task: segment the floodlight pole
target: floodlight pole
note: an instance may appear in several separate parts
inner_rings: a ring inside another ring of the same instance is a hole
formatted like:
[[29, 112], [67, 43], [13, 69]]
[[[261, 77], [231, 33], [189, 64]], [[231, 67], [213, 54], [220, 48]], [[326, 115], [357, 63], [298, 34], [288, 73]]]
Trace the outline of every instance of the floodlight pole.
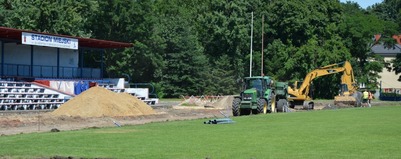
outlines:
[[252, 15], [251, 24], [251, 37], [250, 52], [250, 72], [249, 70], [250, 74], [250, 78], [252, 75], [252, 53], [253, 47], [252, 49], [253, 43], [253, 12], [250, 14]]
[[264, 14], [262, 17], [262, 40], [261, 55], [261, 76], [264, 76], [264, 66], [263, 68], [264, 62], [264, 58], [263, 60], [264, 54]]

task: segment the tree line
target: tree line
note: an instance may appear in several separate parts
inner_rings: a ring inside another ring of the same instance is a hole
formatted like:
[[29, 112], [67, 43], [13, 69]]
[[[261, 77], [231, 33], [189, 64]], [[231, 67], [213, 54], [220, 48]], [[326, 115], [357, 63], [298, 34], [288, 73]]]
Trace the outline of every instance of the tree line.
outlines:
[[[237, 94], [240, 89], [238, 82], [242, 78], [248, 76], [251, 69], [253, 75], [262, 75], [261, 64], [263, 59], [263, 74], [280, 81], [302, 80], [308, 72], [318, 67], [347, 60], [351, 62], [358, 82], [367, 84], [369, 88], [377, 88], [379, 73], [385, 68], [401, 73], [401, 54], [392, 63], [386, 63], [383, 58], [371, 52], [370, 48], [373, 43], [372, 37], [376, 34], [382, 34], [381, 42], [390, 46], [396, 44], [390, 35], [398, 34], [401, 26], [401, 2], [397, 0], [387, 0], [364, 9], [354, 2], [341, 3], [337, 0], [287, 0], [283, 1], [265, 0], [155, 0], [61, 0], [53, 1], [31, 0], [0, 0], [0, 25], [7, 27], [60, 34], [133, 43], [134, 47], [121, 50], [107, 50], [105, 57], [106, 77], [131, 77], [131, 82], [150, 82], [154, 84], [160, 97], [177, 97], [181, 95], [218, 95]], [[338, 93], [340, 79], [338, 75], [315, 79], [315, 94], [320, 98], [331, 98]], [[251, 32], [253, 32], [253, 62], [250, 69], [250, 61]], [[96, 57], [89, 57], [86, 63], [90, 65]], [[252, 12], [254, 16], [252, 27]]]

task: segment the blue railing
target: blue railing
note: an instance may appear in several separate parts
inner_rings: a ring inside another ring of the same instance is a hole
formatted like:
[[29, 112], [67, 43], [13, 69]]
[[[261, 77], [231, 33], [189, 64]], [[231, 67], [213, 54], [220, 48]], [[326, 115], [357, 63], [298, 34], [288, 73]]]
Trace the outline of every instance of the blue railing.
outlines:
[[[66, 67], [59, 67], [58, 72], [57, 70], [57, 66], [55, 66], [33, 65], [31, 68], [31, 65], [15, 64], [4, 64], [4, 68], [1, 68], [3, 66], [0, 64], [0, 70], [2, 69], [3, 72], [2, 76], [17, 76], [26, 77], [47, 78], [102, 78], [101, 75], [101, 70], [97, 68], [86, 68]], [[32, 72], [31, 74], [31, 70], [32, 68]]]
[[381, 100], [390, 101], [401, 101], [401, 94], [395, 92], [389, 93], [382, 93], [384, 92], [380, 93], [379, 99]]

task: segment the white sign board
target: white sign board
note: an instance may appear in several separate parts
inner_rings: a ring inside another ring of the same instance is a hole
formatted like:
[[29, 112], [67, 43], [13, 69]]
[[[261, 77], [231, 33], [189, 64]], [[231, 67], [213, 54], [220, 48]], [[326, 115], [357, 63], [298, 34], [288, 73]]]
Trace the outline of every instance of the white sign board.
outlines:
[[63, 37], [55, 36], [40, 34], [32, 33], [22, 32], [22, 44], [32, 45], [41, 46], [53, 47], [67, 49], [72, 49], [77, 50], [78, 48], [78, 39], [69, 38]]

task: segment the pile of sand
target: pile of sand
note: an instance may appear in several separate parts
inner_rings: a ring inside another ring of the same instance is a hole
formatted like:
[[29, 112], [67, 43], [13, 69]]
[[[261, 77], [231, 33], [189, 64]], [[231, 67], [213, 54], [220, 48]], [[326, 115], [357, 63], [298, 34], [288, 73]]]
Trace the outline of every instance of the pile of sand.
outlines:
[[155, 112], [153, 109], [142, 101], [131, 95], [126, 93], [117, 93], [113, 92], [101, 87], [92, 87], [84, 92], [63, 104], [57, 109], [51, 113], [51, 115], [60, 116], [64, 115], [67, 116], [93, 117], [105, 117], [128, 116], [133, 116], [154, 114]]

